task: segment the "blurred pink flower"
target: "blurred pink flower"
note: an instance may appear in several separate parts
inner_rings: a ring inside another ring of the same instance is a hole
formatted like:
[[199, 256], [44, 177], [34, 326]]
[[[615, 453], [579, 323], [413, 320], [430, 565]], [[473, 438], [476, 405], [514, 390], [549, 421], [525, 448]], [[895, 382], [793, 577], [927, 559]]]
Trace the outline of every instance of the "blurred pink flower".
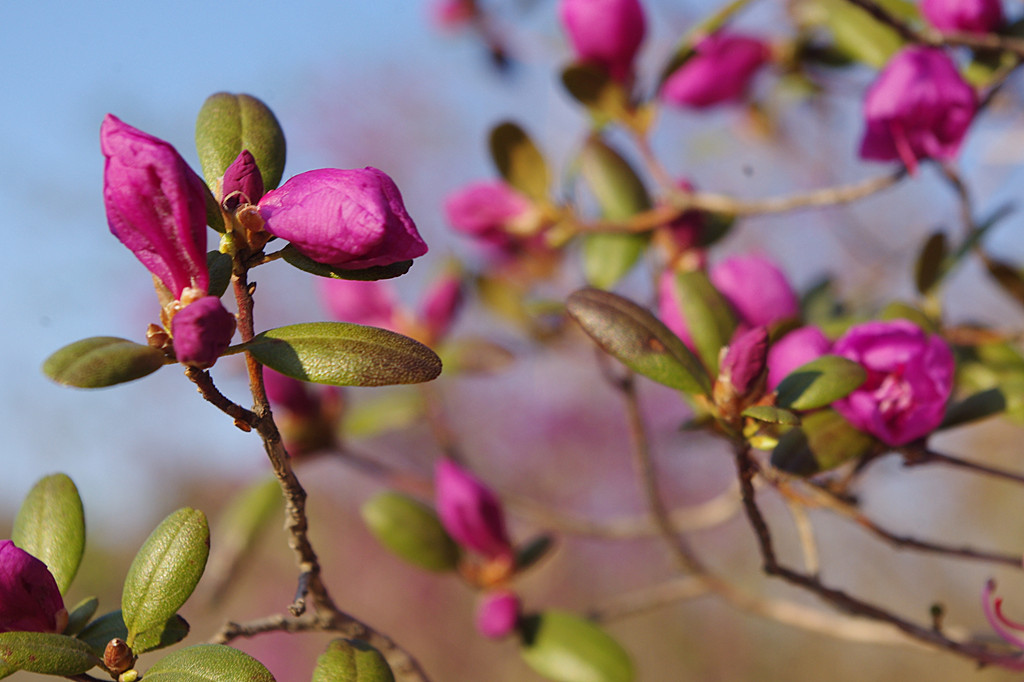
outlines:
[[612, 79], [622, 82], [630, 78], [633, 71], [633, 62], [645, 35], [645, 19], [643, 9], [638, 0], [561, 0], [559, 7], [559, 16], [578, 60], [594, 64], [606, 70]]
[[503, 182], [497, 181], [471, 183], [448, 195], [443, 206], [449, 223], [458, 231], [492, 245], [505, 246], [512, 242], [515, 238], [508, 228], [515, 221], [531, 210], [532, 204], [529, 199]]
[[[685, 212], [666, 226], [666, 231], [670, 237], [675, 248], [680, 252], [688, 251], [697, 248], [701, 242], [707, 222], [705, 213], [697, 210], [690, 210]], [[677, 187], [685, 192], [693, 192], [694, 186], [688, 180], [682, 179], [677, 182]]]
[[1004, 15], [1001, 0], [922, 0], [920, 10], [930, 24], [940, 31], [946, 33], [959, 32], [984, 33], [995, 31], [1004, 23]]
[[280, 373], [268, 367], [263, 367], [263, 377], [265, 389], [268, 399], [275, 408], [280, 408], [294, 415], [301, 417], [312, 417], [318, 414], [320, 408], [319, 399], [314, 395], [308, 382], [301, 381]]
[[478, 607], [476, 619], [477, 630], [486, 637], [493, 639], [501, 639], [514, 632], [519, 620], [520, 606], [519, 599], [515, 593], [507, 590], [485, 593]]
[[193, 301], [177, 312], [171, 320], [171, 331], [176, 359], [183, 364], [203, 369], [210, 368], [228, 347], [236, 329], [236, 318], [225, 309], [219, 298], [212, 296], [204, 296]]
[[390, 177], [376, 168], [369, 167], [362, 169], [324, 169], [309, 171], [292, 177], [280, 187], [264, 195], [257, 206], [267, 232], [290, 242], [303, 254], [318, 262], [344, 269], [357, 269], [387, 265], [424, 255], [427, 249], [404, 205], [399, 189]]
[[785, 377], [799, 367], [829, 352], [832, 344], [817, 327], [807, 326], [791, 331], [770, 346], [768, 357], [768, 388], [774, 390]]
[[860, 150], [861, 158], [883, 161], [901, 160], [910, 172], [916, 172], [919, 160], [925, 158], [951, 160], [956, 156], [977, 109], [977, 98], [974, 89], [962, 78], [950, 57], [939, 48], [907, 47], [895, 54], [867, 91], [864, 104], [866, 127]]
[[462, 26], [474, 18], [478, 11], [474, 0], [435, 0], [431, 8], [431, 16], [434, 23], [439, 27], [445, 29], [454, 29]]
[[447, 335], [464, 301], [464, 292], [461, 278], [457, 274], [446, 273], [433, 283], [424, 295], [420, 305], [420, 317], [426, 336], [430, 341], [435, 342]]
[[661, 90], [661, 98], [668, 103], [682, 107], [704, 108], [741, 99], [759, 68], [769, 60], [771, 53], [769, 46], [763, 40], [739, 34], [717, 33], [705, 38], [696, 45], [694, 54], [688, 59], [665, 80]]
[[384, 280], [366, 281], [320, 278], [318, 282], [322, 301], [331, 316], [339, 321], [383, 328], [396, 331], [398, 326], [397, 305], [391, 285]]
[[457, 543], [480, 554], [489, 559], [507, 558], [512, 555], [513, 549], [507, 533], [503, 509], [496, 495], [477, 478], [448, 459], [438, 460], [435, 470], [435, 488], [438, 513], [443, 526]]
[[67, 624], [68, 614], [54, 577], [43, 562], [18, 547], [10, 540], [1, 540], [0, 545], [0, 632], [21, 631], [46, 632], [61, 632]]
[[938, 335], [929, 335], [907, 320], [869, 322], [855, 326], [835, 342], [831, 352], [858, 362], [867, 370], [867, 379], [863, 385], [846, 397], [834, 403], [833, 407], [854, 426], [875, 436], [890, 446], [900, 446], [927, 435], [941, 423], [946, 405], [952, 390], [954, 371], [954, 358], [946, 342]]
[[[990, 625], [1003, 640], [1016, 648], [1024, 650], [1024, 639], [1012, 631], [1024, 632], [1024, 625], [1007, 618], [1003, 613], [1002, 609], [1003, 599], [994, 596], [996, 585], [995, 581], [991, 579], [986, 582], [982, 595], [982, 605], [985, 616]], [[1017, 657], [1010, 660], [1002, 659], [998, 662], [1001, 666], [1016, 670], [1024, 670], [1024, 661]]]
[[776, 322], [799, 315], [799, 300], [783, 271], [769, 259], [758, 255], [743, 255], [727, 258], [711, 268], [709, 275], [711, 281], [736, 310], [741, 324], [751, 326], [770, 326]]

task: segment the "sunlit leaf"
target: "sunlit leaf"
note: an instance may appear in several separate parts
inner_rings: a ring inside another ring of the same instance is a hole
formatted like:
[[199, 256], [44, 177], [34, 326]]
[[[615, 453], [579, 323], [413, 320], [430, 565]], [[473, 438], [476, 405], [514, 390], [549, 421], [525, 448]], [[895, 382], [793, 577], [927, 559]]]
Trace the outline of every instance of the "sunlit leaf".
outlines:
[[788, 410], [773, 406], [767, 405], [756, 405], [746, 408], [742, 413], [742, 415], [761, 422], [773, 424], [796, 425], [800, 423], [799, 416]]
[[26, 671], [49, 675], [70, 676], [82, 674], [101, 662], [86, 644], [72, 637], [58, 634], [33, 632], [2, 632], [0, 636], [0, 677], [6, 677], [18, 671]]
[[243, 652], [228, 646], [215, 644], [201, 644], [174, 651], [161, 659], [146, 671], [144, 678], [147, 682], [275, 682], [275, 678], [259, 661]]
[[343, 639], [331, 640], [325, 653], [318, 656], [311, 682], [394, 682], [394, 676], [388, 663], [379, 651], [363, 641]]
[[826, 406], [848, 395], [859, 387], [867, 378], [867, 372], [860, 364], [846, 358], [834, 355], [824, 355], [799, 367], [784, 378], [777, 388], [777, 404], [781, 407], [797, 410], [811, 410]]
[[15, 519], [11, 537], [15, 544], [44, 563], [53, 575], [62, 595], [66, 593], [78, 570], [85, 547], [85, 523], [82, 502], [75, 484], [66, 474], [53, 474], [38, 481], [26, 497]]
[[566, 612], [552, 610], [526, 618], [523, 626], [524, 640], [521, 650], [522, 657], [536, 672], [548, 679], [557, 682], [630, 682], [635, 678], [631, 658], [617, 641], [593, 623]]
[[41, 369], [51, 379], [59, 383], [81, 388], [101, 388], [135, 380], [154, 372], [166, 363], [167, 359], [163, 352], [155, 348], [115, 337], [92, 337], [69, 344], [49, 356]]
[[877, 442], [869, 435], [857, 430], [835, 411], [830, 409], [823, 409], [803, 416], [801, 426], [784, 433], [771, 454], [771, 464], [776, 468], [795, 474], [805, 476], [832, 469], [845, 462], [869, 456], [877, 451]]
[[721, 293], [713, 285], [705, 272], [696, 270], [676, 273], [674, 284], [677, 298], [697, 353], [704, 365], [712, 375], [717, 375], [720, 349], [730, 342], [737, 323], [731, 306]]
[[541, 152], [523, 129], [513, 122], [505, 122], [492, 129], [489, 142], [492, 158], [500, 174], [513, 187], [536, 201], [547, 201], [550, 182], [550, 171]]
[[208, 97], [201, 108], [196, 121], [196, 145], [204, 176], [209, 184], [222, 177], [228, 167], [243, 150], [248, 150], [254, 157], [260, 170], [266, 191], [276, 188], [282, 178], [286, 155], [286, 145], [283, 132], [273, 112], [260, 100], [249, 95], [220, 92]]
[[383, 545], [403, 559], [424, 569], [440, 572], [454, 570], [458, 564], [460, 549], [444, 529], [435, 511], [429, 507], [404, 495], [391, 491], [378, 494], [366, 502], [361, 509], [362, 516], [369, 530]]

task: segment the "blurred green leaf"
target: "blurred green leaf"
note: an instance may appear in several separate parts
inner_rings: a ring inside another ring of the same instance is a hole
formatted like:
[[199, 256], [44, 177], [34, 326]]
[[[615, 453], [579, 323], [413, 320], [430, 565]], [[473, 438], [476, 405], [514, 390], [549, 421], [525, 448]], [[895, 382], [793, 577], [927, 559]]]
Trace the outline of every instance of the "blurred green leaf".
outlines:
[[915, 306], [899, 300], [889, 302], [878, 315], [878, 319], [888, 321], [900, 319], [909, 321], [924, 330], [931, 333], [938, 333], [939, 329], [935, 321], [919, 308]]
[[737, 322], [731, 306], [710, 281], [706, 273], [702, 271], [677, 272], [675, 279], [676, 296], [698, 355], [710, 374], [717, 377], [720, 350], [730, 342], [736, 327]]
[[991, 388], [973, 394], [959, 401], [951, 402], [948, 406], [943, 421], [936, 430], [952, 428], [1000, 414], [1007, 410], [1007, 400], [1002, 390], [998, 388]]
[[343, 639], [331, 640], [325, 653], [319, 656], [312, 677], [312, 682], [394, 682], [394, 676], [388, 663], [379, 651], [363, 641]]
[[773, 406], [767, 405], [757, 405], [746, 408], [741, 415], [766, 423], [789, 425], [798, 425], [801, 421], [799, 416], [788, 410]]
[[209, 251], [207, 254], [207, 265], [209, 273], [209, 287], [208, 292], [210, 296], [221, 297], [226, 291], [231, 279], [233, 266], [231, 257], [227, 254], [219, 251]]
[[309, 382], [342, 386], [377, 386], [426, 382], [438, 377], [442, 368], [440, 358], [428, 347], [412, 339], [384, 329], [340, 322], [317, 322], [292, 325], [269, 330], [259, 334], [243, 346], [257, 361], [285, 375]]
[[989, 274], [1004, 291], [1020, 305], [1024, 305], [1024, 276], [1016, 266], [1001, 260], [989, 257], [985, 261], [986, 268]]
[[63, 634], [74, 636], [78, 634], [88, 623], [95, 613], [98, 607], [98, 599], [95, 597], [89, 597], [82, 600], [69, 610], [69, 620]]
[[515, 361], [515, 355], [506, 347], [498, 343], [482, 337], [461, 336], [445, 342], [439, 351], [446, 374], [483, 374], [502, 371], [510, 366]]
[[832, 355], [824, 355], [796, 369], [781, 381], [777, 388], [777, 405], [799, 411], [810, 410], [826, 406], [848, 395], [859, 387], [867, 379], [867, 373], [861, 365], [844, 357]]
[[621, 296], [596, 289], [583, 289], [572, 293], [567, 302], [567, 312], [601, 348], [633, 370], [658, 382], [693, 395], [711, 393], [710, 379], [696, 358], [675, 334], [643, 307]]
[[650, 209], [652, 204], [645, 185], [628, 161], [598, 136], [592, 135], [586, 142], [580, 154], [579, 165], [580, 173], [590, 188], [606, 219], [614, 221], [623, 221], [640, 212]]
[[298, 269], [317, 276], [329, 278], [362, 281], [371, 281], [394, 278], [406, 274], [410, 269], [413, 263], [412, 259], [384, 266], [377, 266], [359, 269], [350, 269], [336, 268], [318, 262], [299, 252], [292, 244], [288, 244], [280, 252], [284, 261]]
[[550, 610], [524, 619], [522, 657], [539, 674], [556, 682], [630, 682], [635, 678], [631, 658], [617, 641], [593, 623], [566, 612]]
[[101, 662], [86, 644], [72, 637], [58, 634], [34, 632], [2, 632], [0, 636], [0, 678], [8, 676], [18, 671], [26, 671], [49, 675], [70, 676], [82, 674]]
[[261, 663], [247, 654], [229, 646], [214, 644], [200, 644], [175, 651], [164, 657], [146, 671], [144, 679], [148, 682], [275, 682], [275, 678]]
[[541, 152], [523, 129], [514, 122], [504, 122], [495, 127], [491, 132], [489, 142], [492, 158], [499, 172], [509, 185], [536, 201], [547, 201], [550, 182], [550, 171]]
[[127, 630], [126, 643], [135, 650], [137, 638], [157, 628], [162, 628], [176, 613], [191, 595], [204, 571], [209, 553], [210, 538], [207, 520], [201, 511], [189, 508], [182, 508], [172, 513], [152, 532], [136, 555], [128, 571], [122, 594], [122, 611]]
[[915, 284], [919, 294], [926, 295], [939, 283], [944, 275], [943, 266], [949, 254], [947, 238], [943, 232], [933, 232], [925, 242], [918, 257], [915, 268]]
[[168, 361], [163, 352], [155, 348], [115, 337], [90, 337], [65, 346], [48, 357], [42, 366], [43, 373], [56, 382], [80, 388], [101, 388], [131, 381], [155, 372]]
[[346, 404], [341, 430], [347, 437], [356, 439], [373, 437], [388, 432], [407, 428], [423, 417], [425, 408], [424, 396], [418, 391], [392, 391], [379, 395], [374, 395]]
[[196, 121], [196, 145], [204, 176], [209, 186], [222, 177], [229, 166], [243, 150], [248, 150], [254, 157], [260, 170], [265, 190], [269, 191], [277, 187], [283, 174], [286, 156], [286, 145], [283, 131], [272, 111], [260, 100], [249, 95], [220, 92], [208, 97], [201, 108]]
[[533, 566], [550, 553], [554, 546], [555, 542], [552, 536], [548, 535], [540, 535], [533, 538], [529, 541], [516, 548], [515, 557], [515, 565], [517, 571], [523, 571]]
[[438, 572], [451, 571], [457, 567], [460, 554], [459, 548], [443, 527], [435, 511], [429, 507], [404, 495], [391, 491], [378, 494], [366, 502], [361, 509], [361, 514], [369, 530], [384, 546], [406, 561], [427, 570]]
[[35, 484], [22, 504], [14, 522], [11, 538], [17, 546], [42, 561], [53, 575], [61, 594], [66, 593], [78, 570], [85, 547], [85, 523], [82, 502], [77, 489], [72, 480], [66, 474], [53, 474], [42, 479]]
[[583, 256], [585, 277], [589, 284], [600, 289], [611, 289], [631, 270], [641, 257], [649, 241], [649, 236], [642, 234], [620, 233], [596, 233], [586, 235], [583, 241]]
[[771, 455], [771, 466], [797, 475], [806, 476], [832, 469], [847, 461], [863, 458], [876, 452], [876, 441], [869, 435], [857, 430], [833, 409], [823, 409], [803, 416], [801, 426], [783, 434]]
[[832, 35], [837, 49], [854, 59], [876, 68], [882, 68], [888, 61], [903, 45], [904, 41], [892, 27], [879, 21], [863, 9], [843, 0], [815, 0], [816, 12]]

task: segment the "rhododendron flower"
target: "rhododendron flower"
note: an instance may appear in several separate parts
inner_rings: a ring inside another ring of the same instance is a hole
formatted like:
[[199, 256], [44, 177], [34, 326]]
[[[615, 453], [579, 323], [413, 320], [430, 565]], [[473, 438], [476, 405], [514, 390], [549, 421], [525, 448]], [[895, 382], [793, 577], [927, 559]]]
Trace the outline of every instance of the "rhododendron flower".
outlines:
[[500, 639], [510, 634], [515, 630], [519, 620], [520, 604], [518, 596], [513, 592], [506, 590], [486, 593], [478, 607], [476, 618], [476, 626], [478, 631], [486, 637], [493, 639]]
[[205, 296], [193, 301], [176, 313], [171, 322], [171, 332], [176, 358], [183, 364], [203, 369], [210, 368], [228, 347], [236, 328], [236, 321], [234, 316], [224, 308], [220, 300], [212, 296]]
[[929, 335], [907, 320], [869, 322], [854, 326], [835, 342], [831, 352], [858, 362], [867, 370], [867, 379], [857, 390], [833, 404], [834, 408], [855, 427], [871, 434], [890, 446], [900, 446], [927, 435], [941, 423], [947, 401], [952, 391], [954, 368], [954, 358], [946, 342], [937, 335]]
[[939, 31], [948, 33], [955, 32], [987, 33], [994, 31], [1004, 23], [1004, 15], [1001, 0], [922, 0], [920, 8], [925, 18]]
[[915, 172], [920, 159], [928, 158], [950, 160], [956, 156], [977, 108], [976, 92], [960, 75], [954, 63], [946, 53], [939, 48], [907, 47], [894, 55], [867, 92], [864, 105], [866, 128], [860, 150], [861, 158], [884, 161], [901, 160], [911, 172]]
[[769, 60], [771, 53], [769, 46], [759, 39], [743, 35], [723, 33], [717, 33], [705, 38], [696, 45], [694, 54], [688, 59], [665, 80], [661, 90], [661, 98], [671, 104], [684, 107], [703, 108], [740, 99], [746, 91], [751, 80], [761, 66]]
[[513, 550], [507, 533], [503, 509], [496, 495], [474, 476], [450, 460], [442, 459], [437, 464], [435, 470], [435, 488], [438, 513], [443, 526], [457, 543], [490, 559], [511, 557]]
[[404, 205], [400, 192], [391, 178], [375, 167], [354, 170], [324, 169], [305, 172], [291, 178], [280, 187], [267, 193], [259, 202], [258, 209], [267, 232], [290, 242], [301, 253], [318, 262], [339, 268], [356, 269], [387, 265], [424, 255], [427, 249]]
[[21, 631], [48, 632], [61, 632], [67, 626], [68, 614], [54, 577], [43, 562], [15, 545], [12, 540], [1, 540], [0, 545], [0, 632]]
[[320, 278], [318, 282], [322, 301], [333, 318], [339, 321], [383, 328], [393, 331], [397, 331], [399, 324], [397, 311], [398, 307], [392, 285], [382, 280], [366, 281]]
[[634, 59], [645, 35], [645, 19], [643, 10], [638, 0], [561, 0], [559, 7], [559, 16], [578, 60], [594, 64], [606, 70], [613, 79], [621, 82], [629, 79], [632, 74]]
[[785, 377], [793, 371], [805, 364], [829, 352], [832, 344], [818, 327], [806, 326], [791, 331], [773, 344], [769, 350], [767, 363], [768, 367], [768, 387], [774, 390]]
[[528, 198], [502, 181], [472, 183], [448, 195], [443, 206], [449, 223], [457, 230], [492, 245], [506, 246], [516, 239], [509, 227], [531, 211], [532, 203]]

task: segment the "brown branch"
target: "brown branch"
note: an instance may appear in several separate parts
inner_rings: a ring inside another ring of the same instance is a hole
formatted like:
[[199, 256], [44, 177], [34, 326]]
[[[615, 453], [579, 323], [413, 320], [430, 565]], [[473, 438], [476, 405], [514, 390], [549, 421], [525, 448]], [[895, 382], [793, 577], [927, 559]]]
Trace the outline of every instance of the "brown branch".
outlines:
[[973, 462], [941, 453], [926, 447], [916, 447], [914, 448], [904, 448], [899, 451], [905, 457], [904, 466], [915, 466], [938, 463], [962, 469], [983, 475], [987, 475], [1014, 483], [1024, 484], [1024, 474], [1014, 472]]

